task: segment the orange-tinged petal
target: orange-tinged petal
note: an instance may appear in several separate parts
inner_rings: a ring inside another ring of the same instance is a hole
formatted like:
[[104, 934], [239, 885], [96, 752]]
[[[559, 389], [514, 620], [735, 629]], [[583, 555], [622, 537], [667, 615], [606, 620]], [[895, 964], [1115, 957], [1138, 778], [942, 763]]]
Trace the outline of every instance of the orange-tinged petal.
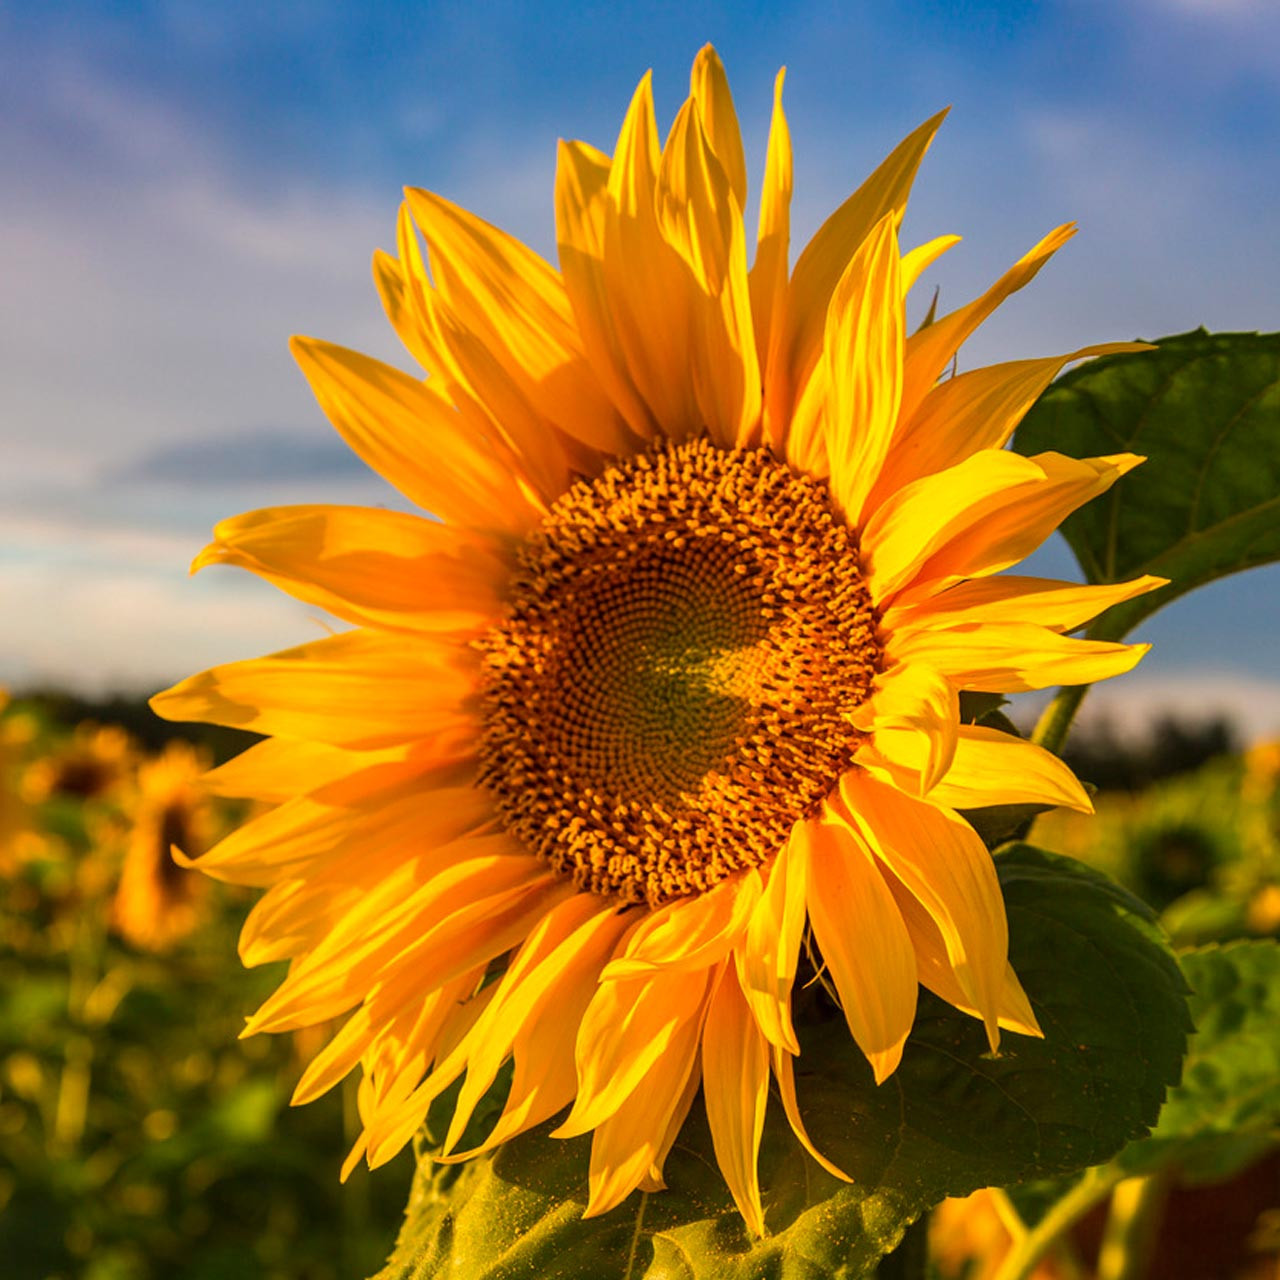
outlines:
[[[1094, 809], [1084, 789], [1069, 768], [1055, 755], [1021, 738], [985, 726], [961, 725], [958, 729], [954, 758], [943, 778], [926, 789], [931, 801], [956, 810], [1007, 804], [1037, 804], [1065, 807], [1088, 813]], [[857, 755], [858, 762], [868, 768], [885, 770], [900, 787], [916, 787], [913, 777], [921, 774], [928, 759], [917, 736], [894, 728], [877, 730], [871, 745]]]
[[937, 319], [911, 336], [906, 345], [902, 410], [904, 419], [909, 419], [932, 388], [960, 346], [985, 319], [1011, 294], [1026, 285], [1053, 254], [1075, 234], [1075, 224], [1064, 224], [1045, 237], [977, 299], [963, 307]]
[[282, 739], [264, 739], [202, 776], [202, 785], [209, 794], [278, 803], [294, 798], [303, 792], [361, 771], [369, 766], [405, 759], [412, 749], [408, 743], [374, 752], [356, 752], [324, 744]]
[[860, 524], [863, 505], [887, 453], [898, 416], [905, 322], [895, 216], [891, 211], [876, 224], [849, 263], [836, 286], [827, 313], [824, 352], [829, 391], [826, 408], [826, 442], [833, 494], [851, 526]]
[[695, 1008], [679, 1027], [620, 1106], [597, 1125], [593, 1136], [589, 1174], [589, 1203], [583, 1217], [594, 1217], [615, 1206], [634, 1190], [649, 1180], [655, 1164], [665, 1156], [666, 1138], [675, 1115], [686, 1102], [688, 1077], [696, 1070], [699, 1040], [706, 1006], [706, 975], [701, 978], [702, 989]]
[[1080, 586], [1055, 580], [1003, 574], [963, 581], [939, 594], [921, 600], [918, 605], [889, 609], [883, 621], [887, 631], [923, 625], [945, 626], [960, 623], [1033, 623], [1061, 633], [1073, 632], [1110, 607], [1167, 585], [1168, 580], [1148, 574], [1125, 583]]
[[876, 746], [883, 751], [882, 737], [888, 733], [896, 740], [909, 745], [913, 766], [919, 770], [919, 783], [922, 793], [931, 789], [951, 767], [956, 748], [959, 708], [958, 694], [951, 682], [926, 661], [895, 665], [876, 678], [874, 695], [853, 715], [854, 725], [873, 735]]
[[1065, 355], [1011, 362], [974, 370], [941, 382], [925, 398], [908, 422], [899, 428], [869, 504], [872, 510], [879, 502], [917, 478], [943, 471], [981, 449], [1003, 447], [1029, 408], [1066, 364], [1086, 358], [1150, 349], [1148, 344], [1122, 342], [1093, 345]]
[[918, 990], [914, 954], [901, 916], [881, 872], [861, 837], [827, 806], [821, 817], [800, 824], [796, 837], [805, 850], [808, 867], [810, 921], [823, 961], [836, 987], [851, 1034], [871, 1064], [878, 1085], [896, 1069], [914, 1019]]
[[458, 412], [428, 385], [362, 354], [312, 338], [294, 337], [290, 346], [323, 410], [354, 452], [423, 509], [466, 527], [524, 533], [542, 516], [527, 486], [521, 486], [511, 457], [497, 452], [489, 442], [468, 433]]
[[200, 721], [285, 737], [319, 741], [338, 746], [369, 749], [441, 735], [457, 741], [475, 728], [468, 702], [475, 688], [477, 657], [461, 643], [422, 636], [355, 630], [292, 648], [266, 657], [227, 664], [192, 676], [151, 699], [151, 708], [163, 719]]
[[656, 1147], [649, 1170], [636, 1189], [648, 1192], [660, 1191], [666, 1188], [664, 1177], [665, 1162], [689, 1112], [702, 1081], [700, 1066], [695, 1059], [679, 1101], [669, 1117], [664, 1135]]
[[731, 876], [704, 893], [679, 898], [649, 912], [628, 937], [626, 944], [604, 970], [602, 981], [634, 978], [659, 971], [706, 969], [720, 962], [743, 936], [761, 893], [760, 874], [753, 869]]
[[391, 629], [460, 631], [484, 628], [502, 612], [502, 591], [510, 571], [509, 557], [497, 541], [406, 513], [355, 506], [303, 505], [256, 510], [218, 523], [213, 542], [194, 560], [192, 572], [213, 564], [234, 565], [256, 573], [297, 598], [354, 623]]
[[1015, 623], [987, 623], [921, 629], [893, 635], [885, 651], [892, 661], [905, 663], [924, 662], [943, 673], [957, 688], [1007, 693], [1028, 691], [1055, 685], [1090, 684], [1131, 670], [1150, 649], [1150, 644], [1125, 644], [1069, 638], [1039, 625]]
[[823, 224], [798, 259], [791, 279], [780, 358], [769, 363], [767, 387], [769, 439], [785, 439], [785, 430], [796, 390], [802, 388], [820, 355], [827, 308], [832, 295], [852, 256], [884, 215], [893, 212], [896, 226], [900, 223], [916, 171], [947, 111], [932, 117], [901, 142], [864, 183]]
[[802, 853], [794, 851], [794, 832], [767, 872], [767, 883], [754, 908], [743, 940], [736, 951], [739, 984], [762, 1032], [772, 1043], [797, 1054], [800, 1050], [791, 1019], [791, 997], [806, 914], [806, 863]]
[[799, 1141], [820, 1166], [836, 1177], [851, 1183], [852, 1178], [819, 1151], [809, 1136], [799, 1108], [795, 1084], [793, 1054], [775, 1044], [772, 1048], [773, 1071], [778, 1083], [780, 1096], [789, 1125]]
[[758, 1173], [758, 1158], [768, 1096], [769, 1064], [767, 1045], [740, 990], [734, 968], [727, 964], [722, 970], [708, 1006], [702, 1039], [702, 1078], [707, 1117], [717, 1162], [749, 1231], [761, 1237], [765, 1232]]
[[[917, 898], [891, 876], [887, 882], [894, 895], [911, 938], [916, 957], [919, 981], [925, 987], [964, 1013], [982, 1020], [983, 1016], [957, 979], [950, 950], [935, 920]], [[997, 1022], [1000, 1029], [1036, 1036], [1043, 1035], [1029, 1001], [1011, 965], [1006, 963], [995, 1004]]]
[[620, 1109], [665, 1051], [678, 1041], [702, 1007], [707, 989], [707, 972], [663, 972], [641, 978], [604, 983], [598, 989], [580, 1024], [576, 1048], [580, 1086], [573, 1110], [553, 1136], [572, 1137], [596, 1127]]
[[1004, 906], [991, 857], [974, 830], [954, 812], [906, 794], [856, 768], [842, 776], [839, 793], [848, 814], [874, 854], [923, 906], [942, 933], [951, 967], [971, 1004], [981, 1011], [993, 1050], [998, 1045], [998, 1000], [1007, 963], [1008, 932]]

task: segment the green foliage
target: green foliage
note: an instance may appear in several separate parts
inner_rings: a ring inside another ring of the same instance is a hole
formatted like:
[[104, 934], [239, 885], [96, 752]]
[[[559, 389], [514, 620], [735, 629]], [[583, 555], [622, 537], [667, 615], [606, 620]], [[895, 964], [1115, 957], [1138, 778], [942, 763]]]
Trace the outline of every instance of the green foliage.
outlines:
[[1119, 638], [1160, 607], [1196, 587], [1241, 570], [1280, 560], [1280, 334], [1211, 334], [1201, 330], [1160, 340], [1156, 351], [1104, 357], [1065, 374], [1040, 398], [1019, 427], [1014, 446], [1025, 455], [1052, 449], [1076, 457], [1131, 452], [1147, 455], [1146, 463], [1065, 521], [1062, 530], [1090, 582], [1115, 582], [1147, 573], [1170, 578], [1170, 586], [1108, 610], [1089, 631], [1100, 638]]
[[1116, 1166], [1131, 1176], [1173, 1166], [1186, 1182], [1204, 1182], [1228, 1179], [1280, 1140], [1280, 947], [1274, 940], [1256, 940], [1186, 953], [1181, 964], [1193, 991], [1190, 1006], [1196, 1030], [1189, 1047], [1181, 1084], [1171, 1092], [1152, 1135], [1127, 1147], [1115, 1160]]
[[795, 1143], [777, 1106], [770, 1110], [760, 1161], [768, 1238], [749, 1237], [723, 1185], [700, 1106], [695, 1107], [667, 1164], [668, 1191], [637, 1196], [599, 1219], [581, 1221], [590, 1139], [559, 1141], [541, 1130], [506, 1145], [492, 1158], [436, 1168], [423, 1157], [399, 1247], [381, 1280], [610, 1280], [614, 1277], [684, 1280], [811, 1280], [868, 1275], [913, 1219], [945, 1195], [1082, 1168], [1105, 1159], [1153, 1123], [1167, 1086], [1176, 1080], [1188, 1025], [1182, 977], [1146, 909], [1126, 892], [1073, 861], [1017, 845], [997, 858], [1011, 924], [1011, 954], [1047, 1036], [1043, 1040], [1006, 1033], [999, 1056], [989, 1054], [980, 1024], [926, 995], [900, 1069], [879, 1089], [838, 1013], [813, 986], [801, 1020], [804, 1051], [797, 1063], [797, 1085], [808, 1128], [828, 1155], [855, 1179], [848, 1185], [824, 1173]]

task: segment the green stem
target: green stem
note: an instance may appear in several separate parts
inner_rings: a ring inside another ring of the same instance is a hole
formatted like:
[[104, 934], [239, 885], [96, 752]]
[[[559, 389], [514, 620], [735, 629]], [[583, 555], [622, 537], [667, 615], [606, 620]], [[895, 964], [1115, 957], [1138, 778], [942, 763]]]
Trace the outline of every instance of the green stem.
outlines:
[[1032, 742], [1056, 754], [1060, 752], [1075, 716], [1090, 686], [1086, 685], [1061, 687], [1041, 715], [1031, 735]]
[[876, 1273], [877, 1280], [924, 1280], [927, 1274], [929, 1215], [927, 1211], [908, 1226], [897, 1247], [880, 1261]]
[[1105, 1169], [1092, 1169], [1070, 1190], [1049, 1209], [1045, 1216], [1020, 1239], [1016, 1242], [991, 1280], [1029, 1280], [1041, 1260], [1054, 1248], [1058, 1241], [1087, 1212], [1106, 1197], [1121, 1179], [1116, 1173]]
[[1097, 1280], [1144, 1280], [1148, 1272], [1169, 1190], [1168, 1175], [1154, 1174], [1149, 1176], [1127, 1179], [1115, 1188], [1098, 1259]]

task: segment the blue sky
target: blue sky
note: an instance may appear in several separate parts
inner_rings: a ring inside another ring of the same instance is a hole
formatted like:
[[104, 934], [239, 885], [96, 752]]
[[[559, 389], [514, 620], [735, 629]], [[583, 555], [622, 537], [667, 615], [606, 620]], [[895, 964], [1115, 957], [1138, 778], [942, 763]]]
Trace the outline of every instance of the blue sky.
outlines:
[[[0, 4], [0, 618], [0, 680], [148, 689], [195, 668], [319, 635], [323, 618], [225, 570], [188, 580], [184, 569], [217, 518], [249, 507], [295, 501], [397, 501], [337, 445], [286, 353], [289, 333], [311, 332], [403, 363], [368, 280], [370, 250], [389, 243], [402, 184], [430, 186], [553, 254], [551, 187], [556, 137], [583, 137], [609, 150], [634, 83], [651, 66], [663, 120], [679, 105], [696, 48], [713, 40], [729, 69], [754, 175], [761, 170], [772, 78], [783, 63], [796, 155], [796, 223], [803, 238], [909, 128], [948, 102], [954, 109], [924, 166], [905, 228], [910, 243], [952, 230], [966, 239], [925, 278], [952, 306], [971, 295], [1054, 224], [1076, 217], [1082, 235], [965, 349], [967, 365], [1191, 328], [1278, 329], [1280, 261], [1273, 244], [1280, 185], [1280, 8], [1270, 0], [1075, 0], [1035, 4], [932, 3], [465, 5], [294, 3]], [[1280, 570], [1231, 581], [1172, 608], [1145, 629], [1158, 649], [1113, 704], [1123, 711], [1176, 696], [1244, 707], [1251, 730], [1280, 729]], [[1049, 550], [1041, 567], [1070, 572], [1064, 553]]]

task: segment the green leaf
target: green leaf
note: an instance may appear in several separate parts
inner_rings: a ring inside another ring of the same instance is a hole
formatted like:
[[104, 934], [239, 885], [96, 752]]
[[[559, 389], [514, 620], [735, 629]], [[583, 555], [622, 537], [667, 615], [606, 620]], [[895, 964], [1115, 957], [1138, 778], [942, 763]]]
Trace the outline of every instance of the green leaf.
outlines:
[[1149, 460], [1065, 521], [1062, 530], [1090, 582], [1115, 582], [1150, 573], [1171, 579], [1169, 586], [1108, 610], [1089, 630], [1098, 638], [1119, 638], [1159, 608], [1196, 587], [1241, 570], [1280, 560], [1280, 334], [1211, 334], [1200, 330], [1159, 340], [1157, 351], [1104, 357], [1069, 372], [1052, 385], [1029, 412], [1015, 435], [1015, 449], [1027, 455], [1051, 449], [1077, 457], [1129, 452], [1146, 455]]
[[1269, 939], [1214, 946], [1185, 954], [1181, 962], [1192, 991], [1190, 1006], [1196, 1030], [1188, 1049], [1182, 1081], [1170, 1094], [1153, 1134], [1123, 1150], [1114, 1163], [1127, 1174], [1144, 1174], [1174, 1165], [1187, 1182], [1221, 1181], [1231, 1177], [1280, 1140], [1280, 945]]
[[768, 1238], [749, 1237], [722, 1183], [700, 1104], [696, 1105], [667, 1164], [668, 1191], [636, 1196], [603, 1217], [582, 1222], [590, 1139], [558, 1141], [541, 1130], [506, 1145], [494, 1158], [435, 1168], [423, 1157], [400, 1244], [380, 1280], [601, 1280], [812, 1280], [868, 1276], [918, 1215], [946, 1195], [966, 1193], [978, 1187], [1071, 1171], [1106, 1159], [1155, 1121], [1166, 1087], [1177, 1078], [1188, 1025], [1182, 976], [1145, 906], [1100, 875], [1070, 860], [1021, 845], [997, 857], [1011, 927], [1011, 955], [1045, 1031], [1045, 1040], [1008, 1034], [993, 1057], [979, 1023], [926, 994], [899, 1070], [877, 1089], [837, 1010], [811, 985], [798, 1018], [803, 1048], [797, 1067], [798, 1092], [809, 1130], [828, 1155], [855, 1178], [849, 1185], [826, 1175], [794, 1142], [778, 1107], [771, 1107], [760, 1160]]

